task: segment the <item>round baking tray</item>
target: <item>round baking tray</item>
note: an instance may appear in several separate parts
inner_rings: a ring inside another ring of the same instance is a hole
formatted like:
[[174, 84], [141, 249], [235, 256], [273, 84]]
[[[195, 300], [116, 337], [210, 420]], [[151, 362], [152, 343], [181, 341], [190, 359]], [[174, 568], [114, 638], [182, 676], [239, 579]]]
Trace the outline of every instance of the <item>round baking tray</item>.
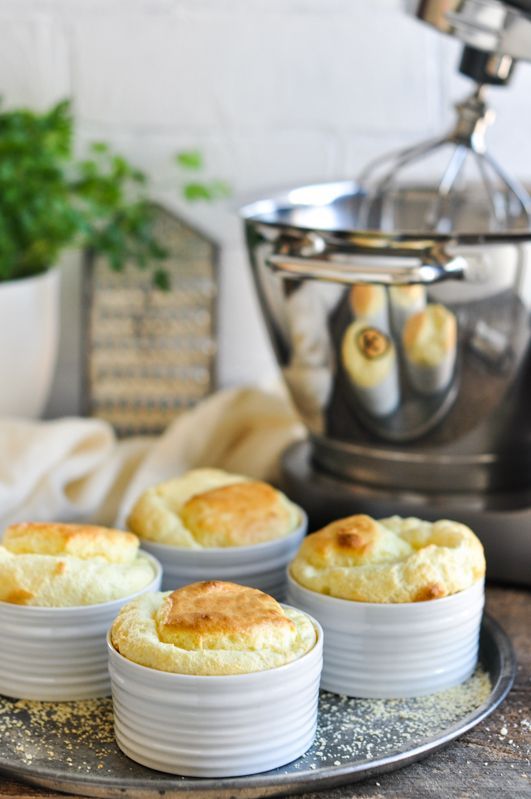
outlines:
[[516, 667], [514, 654], [509, 639], [497, 623], [486, 615], [482, 624], [478, 670], [464, 685], [430, 697], [404, 700], [355, 700], [322, 691], [320, 701], [320, 719], [315, 743], [306, 755], [288, 766], [261, 774], [229, 779], [195, 779], [166, 775], [137, 765], [122, 754], [115, 745], [112, 728], [112, 705], [110, 699], [65, 703], [43, 703], [20, 701], [0, 697], [0, 770], [13, 777], [48, 789], [96, 797], [128, 797], [132, 799], [192, 799], [255, 799], [331, 788], [405, 766], [442, 747], [486, 718], [505, 698], [513, 683]]

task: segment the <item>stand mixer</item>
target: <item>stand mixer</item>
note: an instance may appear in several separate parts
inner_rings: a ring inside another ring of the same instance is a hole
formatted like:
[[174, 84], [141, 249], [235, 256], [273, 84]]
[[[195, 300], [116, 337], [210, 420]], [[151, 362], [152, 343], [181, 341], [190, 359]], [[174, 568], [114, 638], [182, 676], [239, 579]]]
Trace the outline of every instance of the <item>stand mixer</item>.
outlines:
[[[507, 84], [518, 58], [531, 59], [531, 2], [487, 0], [425, 0], [417, 7], [417, 17], [464, 42], [460, 71], [476, 83], [470, 96], [457, 105], [457, 122], [448, 135], [377, 159], [363, 170], [358, 180], [304, 187], [248, 205], [243, 211], [253, 274], [276, 356], [295, 404], [310, 433], [308, 439], [289, 448], [283, 458], [283, 489], [309, 512], [313, 528], [349, 513], [365, 512], [377, 517], [393, 514], [453, 518], [471, 525], [485, 544], [490, 577], [531, 584], [531, 359], [530, 334], [531, 267], [528, 257], [531, 203], [526, 190], [493, 159], [486, 148], [485, 131], [494, 118], [486, 103], [487, 86]], [[430, 159], [440, 166], [440, 177], [428, 184], [417, 181]]]

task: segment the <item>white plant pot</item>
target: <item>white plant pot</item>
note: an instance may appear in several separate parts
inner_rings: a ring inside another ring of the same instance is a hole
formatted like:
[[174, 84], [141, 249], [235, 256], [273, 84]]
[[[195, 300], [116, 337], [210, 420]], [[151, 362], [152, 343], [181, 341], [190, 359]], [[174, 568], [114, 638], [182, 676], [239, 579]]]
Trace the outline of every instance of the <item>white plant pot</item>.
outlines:
[[59, 334], [59, 306], [60, 274], [58, 269], [54, 269], [34, 277], [0, 283], [0, 415], [38, 418], [44, 410], [49, 394], [56, 364]]

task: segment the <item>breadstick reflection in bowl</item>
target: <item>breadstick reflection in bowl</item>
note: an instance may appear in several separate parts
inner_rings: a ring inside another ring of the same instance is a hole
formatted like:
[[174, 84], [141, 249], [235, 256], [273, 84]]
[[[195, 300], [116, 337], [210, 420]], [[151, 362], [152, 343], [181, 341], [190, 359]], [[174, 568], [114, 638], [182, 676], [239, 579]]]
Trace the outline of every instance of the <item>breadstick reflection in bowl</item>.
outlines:
[[362, 321], [357, 321], [348, 326], [342, 340], [341, 360], [355, 394], [360, 403], [371, 415], [379, 417], [389, 414], [395, 410], [400, 400], [400, 394], [396, 351], [392, 340], [382, 331]]
[[424, 310], [410, 317], [405, 325], [402, 338], [406, 366], [411, 383], [416, 390], [423, 394], [434, 394], [447, 388], [453, 376], [456, 358], [457, 342], [457, 321], [455, 315], [447, 308], [440, 304], [428, 304]]
[[389, 321], [387, 293], [384, 286], [373, 284], [354, 284], [350, 290], [349, 299], [350, 307], [355, 320], [364, 322], [386, 333], [389, 332]]

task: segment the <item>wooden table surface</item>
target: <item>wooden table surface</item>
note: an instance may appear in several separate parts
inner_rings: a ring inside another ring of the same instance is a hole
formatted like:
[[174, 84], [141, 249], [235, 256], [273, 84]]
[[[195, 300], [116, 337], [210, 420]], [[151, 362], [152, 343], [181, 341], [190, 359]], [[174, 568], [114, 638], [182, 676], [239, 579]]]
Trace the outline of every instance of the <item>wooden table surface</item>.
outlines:
[[[487, 608], [511, 636], [518, 660], [518, 669], [515, 685], [509, 696], [499, 709], [484, 722], [441, 751], [420, 762], [396, 772], [333, 790], [303, 794], [306, 799], [439, 799], [531, 799], [531, 591], [492, 586], [487, 589]], [[0, 799], [65, 799], [66, 795], [33, 788], [0, 776]]]

